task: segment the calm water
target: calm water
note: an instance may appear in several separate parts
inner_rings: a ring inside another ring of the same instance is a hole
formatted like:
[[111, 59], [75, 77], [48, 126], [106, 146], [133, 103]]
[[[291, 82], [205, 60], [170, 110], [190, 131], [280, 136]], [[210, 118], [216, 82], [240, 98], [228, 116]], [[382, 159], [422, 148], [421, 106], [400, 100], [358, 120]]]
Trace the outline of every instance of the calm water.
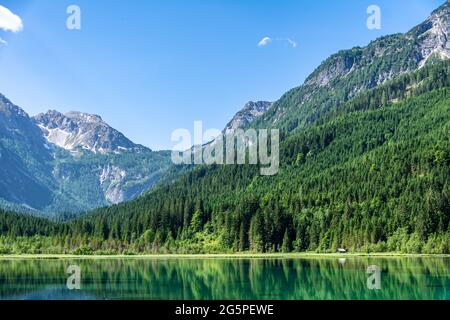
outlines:
[[[189, 258], [76, 259], [0, 259], [0, 299], [445, 299], [450, 300], [450, 258], [365, 258], [298, 258], [294, 259], [262, 258], [247, 259]], [[71, 265], [79, 265], [81, 272], [81, 290], [68, 290], [66, 286], [67, 276], [66, 269]], [[373, 264], [381, 268], [381, 290], [369, 290], [367, 286], [367, 267]]]

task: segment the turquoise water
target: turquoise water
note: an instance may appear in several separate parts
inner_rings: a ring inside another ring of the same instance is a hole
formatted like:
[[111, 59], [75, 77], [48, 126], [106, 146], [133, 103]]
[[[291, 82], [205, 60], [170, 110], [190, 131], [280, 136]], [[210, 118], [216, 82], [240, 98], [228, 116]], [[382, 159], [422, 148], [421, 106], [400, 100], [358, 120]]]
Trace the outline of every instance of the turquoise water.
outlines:
[[[308, 300], [317, 299], [450, 299], [450, 258], [438, 257], [410, 258], [412, 257], [380, 258], [354, 257], [350, 258], [295, 258], [291, 259], [277, 258], [176, 258], [74, 259], [0, 259], [0, 299], [159, 299], [267, 299], [274, 300], [281, 299]], [[70, 265], [77, 265], [80, 269], [80, 290], [69, 290], [66, 285], [68, 276], [67, 269]], [[374, 280], [375, 274], [366, 272], [369, 266], [377, 266], [381, 272], [379, 278]], [[372, 275], [372, 289], [368, 289], [367, 280]]]

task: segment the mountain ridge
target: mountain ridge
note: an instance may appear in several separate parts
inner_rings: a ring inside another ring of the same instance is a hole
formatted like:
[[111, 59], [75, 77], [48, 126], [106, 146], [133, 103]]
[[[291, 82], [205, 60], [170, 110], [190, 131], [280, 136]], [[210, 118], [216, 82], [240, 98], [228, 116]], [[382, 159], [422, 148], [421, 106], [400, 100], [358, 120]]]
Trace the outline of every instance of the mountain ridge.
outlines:
[[143, 146], [135, 144], [127, 138], [121, 133], [104, 122], [100, 116], [87, 113], [73, 111], [63, 114], [55, 110], [50, 110], [45, 113], [38, 114], [32, 118], [36, 124], [41, 130], [47, 141], [67, 150], [73, 151], [80, 148], [95, 153], [120, 153], [126, 151], [133, 151], [138, 152], [151, 150]]
[[[13, 156], [19, 159], [32, 159], [30, 163], [23, 164], [16, 174], [11, 174], [22, 161], [9, 158], [6, 166], [7, 152], [3, 151], [4, 170], [9, 170], [0, 174], [0, 205], [7, 209], [16, 207], [19, 211], [44, 215], [53, 211], [74, 213], [131, 200], [148, 191], [158, 182], [170, 166], [169, 153], [165, 151], [155, 152], [148, 148], [134, 143], [120, 132], [110, 126], [98, 115], [75, 111], [71, 111], [64, 114], [54, 109], [30, 117], [26, 111], [13, 103], [4, 96], [0, 94], [0, 129], [11, 133], [8, 144], [16, 143], [19, 138], [17, 128], [24, 127], [20, 132], [23, 151]], [[227, 133], [250, 124], [265, 113], [272, 103], [264, 101], [249, 101], [228, 123], [223, 132]], [[9, 186], [14, 183], [7, 176], [13, 176], [23, 182], [19, 184], [27, 185], [29, 190], [22, 195], [17, 196], [18, 190], [14, 191]], [[172, 170], [171, 180], [177, 177], [185, 171]], [[155, 159], [157, 166], [153, 165], [146, 159]], [[7, 113], [10, 119], [1, 121]], [[27, 172], [23, 178], [19, 178], [21, 172]], [[134, 157], [136, 162], [125, 160]], [[168, 179], [162, 179], [163, 183], [167, 183]], [[33, 149], [37, 150], [28, 154]], [[126, 165], [120, 164], [124, 161]]]
[[433, 12], [427, 19], [407, 32], [384, 36], [372, 41], [366, 47], [357, 47], [337, 52], [326, 59], [308, 76], [303, 84], [286, 92], [266, 113], [255, 121], [253, 126], [257, 128], [265, 128], [275, 126], [283, 130], [287, 133], [297, 130], [302, 130], [314, 123], [317, 118], [358, 94], [376, 87], [398, 76], [421, 68], [428, 63], [432, 63], [450, 57], [450, 2], [447, 1]]
[[55, 216], [55, 212], [73, 214], [95, 208], [130, 200], [149, 190], [169, 166], [169, 153], [165, 151], [155, 152], [143, 146], [135, 144], [118, 131], [107, 124], [100, 116], [79, 112], [69, 112], [64, 115], [54, 109], [31, 118], [25, 110], [14, 104], [3, 95], [0, 96], [0, 206], [7, 208], [16, 208], [20, 211], [36, 214]]
[[229, 134], [233, 132], [237, 129], [247, 126], [260, 117], [272, 106], [273, 102], [263, 101], [248, 101], [241, 110], [239, 110], [227, 124], [223, 132], [225, 134]]
[[[326, 60], [309, 79], [316, 79], [286, 93], [264, 114], [249, 127], [279, 126], [284, 132], [281, 136], [280, 172], [274, 177], [261, 177], [256, 166], [201, 166], [189, 171], [171, 184], [164, 185], [141, 197], [109, 208], [96, 210], [74, 222], [73, 227], [80, 235], [89, 236], [103, 235], [103, 239], [129, 239], [130, 234], [141, 235], [126, 248], [134, 252], [160, 253], [165, 252], [188, 253], [311, 251], [332, 252], [339, 248], [363, 252], [450, 253], [448, 180], [450, 159], [448, 135], [449, 124], [450, 78], [449, 61], [445, 55], [430, 59], [444, 45], [431, 34], [421, 38], [432, 39], [426, 57], [417, 58], [419, 45], [400, 34], [377, 39], [364, 49], [356, 48], [339, 53]], [[447, 4], [433, 13], [449, 15]], [[324, 70], [337, 71], [337, 78], [330, 77]], [[354, 63], [363, 63], [367, 68], [355, 70]], [[338, 64], [330, 66], [337, 58]], [[94, 245], [89, 250], [98, 250]]]
[[[381, 86], [360, 95], [340, 107], [338, 113], [305, 130], [286, 137], [280, 144], [280, 173], [276, 176], [268, 177], [260, 176], [256, 166], [201, 166], [188, 172], [174, 183], [159, 187], [151, 192], [132, 201], [92, 211], [87, 215], [67, 223], [55, 225], [46, 221], [21, 218], [18, 222], [27, 228], [14, 228], [14, 235], [24, 237], [19, 241], [29, 241], [28, 235], [40, 234], [42, 241], [61, 252], [79, 254], [119, 254], [269, 252], [335, 252], [337, 248], [345, 248], [351, 252], [380, 252], [446, 254], [450, 253], [450, 215], [450, 190], [447, 178], [450, 174], [450, 141], [447, 136], [450, 125], [448, 109], [450, 101], [450, 61], [446, 60], [394, 79]], [[6, 226], [14, 226], [17, 219], [6, 213]], [[8, 242], [3, 251], [21, 253]], [[78, 245], [80, 239], [91, 239], [83, 245]], [[63, 239], [71, 239], [70, 246]]]
[[[280, 139], [280, 170], [276, 176], [261, 176], [256, 165], [200, 166], [134, 200], [91, 211], [87, 214], [64, 224], [54, 225], [40, 221], [39, 228], [34, 228], [31, 221], [19, 229], [12, 218], [0, 231], [12, 237], [25, 237], [38, 233], [50, 245], [44, 250], [53, 250], [56, 245], [59, 252], [80, 254], [199, 253], [248, 252], [335, 252], [339, 247], [354, 252], [391, 252], [439, 254], [450, 254], [450, 184], [450, 142], [448, 134], [450, 127], [450, 61], [446, 55], [449, 11], [448, 1], [410, 34], [390, 35], [374, 41], [366, 47], [342, 51], [330, 57], [313, 72], [304, 85], [288, 91], [265, 112], [247, 126], [254, 127], [278, 127], [283, 130]], [[15, 247], [8, 243], [5, 250], [14, 252]], [[112, 176], [121, 176], [120, 172], [112, 171]]]

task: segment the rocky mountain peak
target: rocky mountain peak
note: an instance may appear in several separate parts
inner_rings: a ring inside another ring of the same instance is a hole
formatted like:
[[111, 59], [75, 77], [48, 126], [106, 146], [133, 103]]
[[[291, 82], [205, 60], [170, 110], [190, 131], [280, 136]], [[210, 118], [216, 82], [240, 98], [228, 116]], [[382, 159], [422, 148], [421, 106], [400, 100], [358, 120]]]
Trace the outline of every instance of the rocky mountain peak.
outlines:
[[347, 50], [343, 50], [333, 55], [326, 60], [306, 79], [305, 84], [314, 88], [334, 85], [336, 81], [341, 81], [355, 73], [367, 73], [364, 69], [369, 69], [374, 65], [382, 64], [379, 61], [393, 61], [391, 66], [385, 64], [386, 69], [378, 74], [378, 78], [366, 84], [365, 87], [355, 88], [354, 93], [362, 89], [367, 89], [383, 83], [402, 73], [409, 72], [435, 60], [442, 60], [450, 57], [450, 1], [447, 2], [437, 9], [423, 22], [405, 34], [396, 34], [382, 37], [373, 41], [367, 47], [357, 47]]
[[127, 151], [139, 151], [150, 150], [142, 146], [133, 143], [121, 133], [104, 122], [100, 116], [91, 114], [73, 111], [63, 114], [55, 110], [50, 110], [46, 112], [33, 117], [35, 123], [41, 130], [45, 138], [51, 143], [68, 150], [75, 151], [81, 149], [96, 153], [106, 154], [107, 153], [121, 153]]
[[335, 79], [337, 79], [344, 76], [351, 71], [353, 66], [355, 62], [355, 55], [352, 54], [352, 51], [356, 51], [360, 48], [356, 48], [350, 51], [342, 51], [334, 55], [329, 58], [305, 80], [305, 85], [313, 85], [324, 86], [328, 84]]
[[11, 117], [12, 116], [19, 116], [24, 118], [28, 118], [29, 117], [27, 113], [22, 109], [14, 104], [2, 94], [0, 94], [0, 112], [5, 116]]
[[72, 111], [65, 114], [66, 117], [75, 121], [95, 123], [107, 125], [99, 115], [84, 113], [82, 112]]
[[232, 119], [226, 126], [223, 133], [227, 134], [231, 133], [237, 129], [244, 127], [251, 123], [256, 119], [260, 117], [272, 106], [273, 102], [261, 101], [256, 102], [250, 101], [245, 104], [245, 105]]
[[[32, 147], [32, 149], [37, 150], [41, 147], [44, 141], [41, 136], [38, 128], [34, 125], [32, 120], [26, 112], [21, 108], [13, 103], [0, 93], [0, 136], [3, 138], [7, 137], [17, 139], [23, 141], [27, 141]], [[38, 154], [41, 151], [37, 151]]]
[[412, 39], [416, 41], [420, 59], [419, 64], [421, 67], [431, 59], [440, 60], [450, 58], [450, 43], [449, 39], [450, 35], [450, 2], [447, 2], [433, 12], [429, 18], [421, 24], [411, 30], [407, 35], [408, 39]]
[[450, 0], [447, 0], [445, 3], [438, 8], [432, 12], [432, 18], [435, 15], [441, 16], [450, 13]]

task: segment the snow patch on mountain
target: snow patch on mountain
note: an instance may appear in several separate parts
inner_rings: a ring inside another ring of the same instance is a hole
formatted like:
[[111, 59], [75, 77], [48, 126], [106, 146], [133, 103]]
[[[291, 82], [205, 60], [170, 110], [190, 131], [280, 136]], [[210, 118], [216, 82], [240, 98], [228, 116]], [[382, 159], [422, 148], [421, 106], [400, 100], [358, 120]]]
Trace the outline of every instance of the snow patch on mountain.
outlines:
[[121, 133], [108, 125], [100, 116], [96, 115], [79, 112], [71, 112], [64, 114], [54, 110], [51, 110], [46, 113], [38, 115], [32, 118], [41, 130], [45, 139], [51, 143], [67, 150], [74, 151], [79, 149], [101, 154], [114, 153], [118, 154], [128, 151], [140, 152], [150, 150], [140, 145], [135, 144], [128, 139]]

